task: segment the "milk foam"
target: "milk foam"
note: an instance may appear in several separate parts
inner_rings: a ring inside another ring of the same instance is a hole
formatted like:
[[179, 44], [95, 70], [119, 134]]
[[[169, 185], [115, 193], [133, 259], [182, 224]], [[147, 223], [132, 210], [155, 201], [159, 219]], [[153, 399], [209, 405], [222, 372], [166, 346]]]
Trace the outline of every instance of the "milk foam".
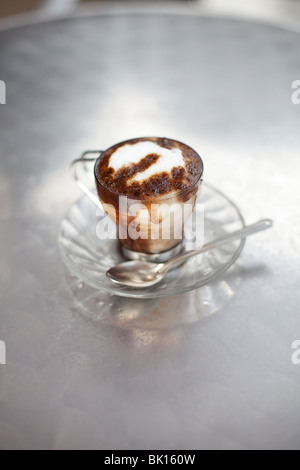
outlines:
[[124, 167], [130, 166], [132, 164], [137, 164], [149, 154], [158, 154], [160, 158], [147, 169], [136, 174], [129, 181], [143, 182], [155, 175], [163, 172], [171, 175], [173, 169], [176, 168], [181, 167], [185, 168], [185, 162], [181, 150], [178, 148], [169, 149], [162, 147], [151, 141], [145, 141], [132, 144], [127, 144], [118, 148], [110, 157], [109, 163], [109, 167], [113, 168], [115, 172]]

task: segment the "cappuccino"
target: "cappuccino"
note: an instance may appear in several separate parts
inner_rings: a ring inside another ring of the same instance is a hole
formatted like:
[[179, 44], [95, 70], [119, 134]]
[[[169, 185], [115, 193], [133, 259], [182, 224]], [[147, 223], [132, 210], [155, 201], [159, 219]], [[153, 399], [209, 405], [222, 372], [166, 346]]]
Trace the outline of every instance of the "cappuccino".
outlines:
[[[126, 248], [126, 254], [133, 252], [154, 255], [172, 250], [182, 243], [184, 224], [191, 214], [195, 204], [203, 172], [203, 163], [196, 151], [184, 144], [172, 139], [153, 137], [144, 137], [126, 141], [115, 145], [102, 153], [95, 166], [95, 175], [98, 194], [105, 210], [118, 226], [122, 248]], [[165, 229], [168, 224], [168, 230]]]
[[167, 138], [140, 138], [118, 144], [105, 151], [96, 169], [96, 178], [108, 189], [120, 195], [143, 200], [180, 191], [185, 191], [198, 181], [203, 171], [202, 162], [198, 154], [185, 144]]

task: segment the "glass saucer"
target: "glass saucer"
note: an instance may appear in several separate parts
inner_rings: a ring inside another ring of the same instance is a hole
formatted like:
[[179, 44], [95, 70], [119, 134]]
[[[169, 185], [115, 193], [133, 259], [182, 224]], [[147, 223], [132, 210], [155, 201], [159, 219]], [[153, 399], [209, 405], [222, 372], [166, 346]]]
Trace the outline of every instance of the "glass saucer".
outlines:
[[[142, 289], [130, 288], [113, 283], [106, 275], [108, 269], [124, 260], [118, 248], [118, 241], [111, 239], [101, 240], [97, 237], [96, 228], [102, 217], [88, 198], [84, 196], [72, 205], [61, 224], [58, 242], [62, 259], [71, 272], [82, 281], [90, 286], [119, 296], [146, 299], [170, 296], [193, 290], [205, 285], [227, 271], [238, 258], [244, 246], [245, 240], [236, 241], [215, 249], [189, 260], [182, 266], [169, 272], [161, 282], [155, 286]], [[203, 184], [198, 203], [204, 205], [204, 233], [205, 243], [220, 237], [226, 232], [237, 230], [245, 226], [244, 220], [237, 206], [221, 192], [209, 185]], [[190, 250], [199, 248], [195, 242], [189, 240], [186, 244], [186, 249]]]

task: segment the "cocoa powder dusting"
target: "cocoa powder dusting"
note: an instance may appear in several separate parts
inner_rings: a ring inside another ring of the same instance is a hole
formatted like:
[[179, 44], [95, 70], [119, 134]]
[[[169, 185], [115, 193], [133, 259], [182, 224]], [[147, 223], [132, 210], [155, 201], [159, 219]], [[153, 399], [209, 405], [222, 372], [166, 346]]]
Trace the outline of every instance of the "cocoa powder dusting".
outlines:
[[[102, 154], [97, 163], [95, 170], [96, 179], [105, 187], [116, 194], [123, 195], [131, 198], [146, 199], [168, 194], [173, 191], [184, 191], [189, 189], [201, 178], [203, 170], [203, 165], [201, 159], [198, 154], [189, 147], [182, 143], [170, 139], [162, 138], [138, 138], [118, 144], [110, 148]], [[153, 153], [148, 155], [139, 162], [122, 168], [116, 172], [109, 166], [110, 157], [120, 146], [132, 144], [132, 145], [142, 141], [150, 141], [154, 142], [160, 146], [168, 149], [179, 148], [182, 152], [185, 163], [185, 168], [181, 167], [177, 167], [173, 169], [171, 175], [165, 172], [154, 175], [143, 182], [129, 181], [138, 173], [146, 170], [158, 161], [160, 155]]]

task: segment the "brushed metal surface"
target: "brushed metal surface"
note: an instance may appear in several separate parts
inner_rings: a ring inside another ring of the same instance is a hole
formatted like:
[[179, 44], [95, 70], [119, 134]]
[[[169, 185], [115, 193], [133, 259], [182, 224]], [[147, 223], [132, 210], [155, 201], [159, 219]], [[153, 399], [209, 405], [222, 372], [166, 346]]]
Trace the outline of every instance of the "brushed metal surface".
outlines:
[[[7, 85], [7, 105], [0, 105], [0, 340], [5, 341], [7, 349], [7, 365], [0, 365], [0, 448], [100, 448], [104, 449], [165, 448], [298, 448], [300, 443], [300, 367], [292, 364], [292, 342], [300, 337], [299, 241], [300, 107], [291, 103], [292, 81], [300, 78], [299, 34], [266, 25], [189, 15], [116, 14], [54, 21], [0, 32], [0, 77]], [[213, 307], [202, 289], [181, 297], [141, 302], [98, 293], [94, 307], [90, 299], [94, 294], [64, 272], [57, 248], [57, 237], [60, 221], [70, 205], [79, 195], [67, 172], [70, 161], [88, 148], [106, 148], [116, 142], [142, 135], [163, 135], [184, 141], [198, 150], [205, 161], [205, 179], [222, 190], [238, 204], [248, 224], [262, 217], [274, 218], [275, 228], [248, 241], [238, 265], [220, 281], [223, 293]], [[161, 319], [178, 309], [181, 317], [178, 328], [161, 328]], [[186, 327], [181, 323], [184, 309], [187, 316]], [[158, 319], [157, 328], [148, 320], [154, 317]]]

